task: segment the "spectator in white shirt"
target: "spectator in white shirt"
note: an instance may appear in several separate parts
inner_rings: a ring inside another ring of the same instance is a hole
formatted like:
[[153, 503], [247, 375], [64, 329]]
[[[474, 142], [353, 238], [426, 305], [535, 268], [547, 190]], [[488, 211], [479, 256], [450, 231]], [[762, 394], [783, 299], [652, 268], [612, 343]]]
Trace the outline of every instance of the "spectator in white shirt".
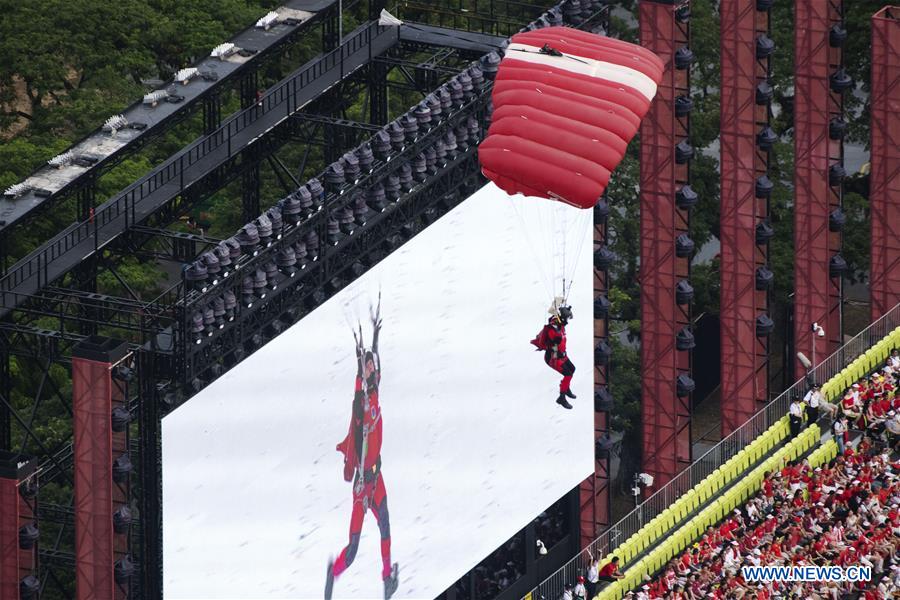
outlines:
[[794, 398], [790, 405], [789, 411], [790, 427], [790, 437], [793, 438], [798, 435], [802, 426], [803, 413], [801, 405], [798, 399]]
[[589, 550], [587, 550], [590, 559], [589, 566], [587, 570], [587, 591], [589, 600], [593, 599], [597, 592], [597, 585], [599, 581], [599, 558], [595, 559]]

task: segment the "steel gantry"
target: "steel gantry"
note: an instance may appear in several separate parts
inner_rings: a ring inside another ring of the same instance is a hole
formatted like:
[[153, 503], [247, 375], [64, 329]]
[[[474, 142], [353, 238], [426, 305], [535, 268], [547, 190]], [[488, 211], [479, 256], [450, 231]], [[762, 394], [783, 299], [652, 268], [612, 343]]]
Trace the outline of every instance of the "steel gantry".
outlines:
[[[842, 279], [848, 265], [841, 255], [842, 230], [845, 220], [842, 207], [842, 182], [846, 175], [843, 163], [843, 140], [847, 125], [843, 113], [843, 94], [853, 89], [854, 83], [843, 67], [843, 45], [847, 36], [843, 20], [842, 0], [822, 0], [815, 2], [799, 2], [795, 4], [794, 69], [794, 146], [794, 338], [795, 350], [804, 354], [814, 362], [836, 350], [842, 344]], [[804, 368], [798, 359], [798, 372], [802, 373]]]
[[900, 298], [900, 227], [895, 216], [900, 208], [900, 108], [897, 101], [900, 96], [900, 7], [883, 7], [872, 17], [871, 129], [871, 165], [869, 193], [871, 212], [871, 266], [870, 270], [871, 316], [873, 322], [885, 314]]
[[691, 462], [691, 396], [695, 385], [691, 377], [691, 351], [695, 344], [691, 326], [691, 308], [690, 265], [695, 246], [689, 235], [691, 206], [696, 202], [696, 195], [690, 188], [690, 163], [694, 150], [690, 142], [690, 66], [694, 58], [690, 48], [689, 2], [643, 1], [640, 6], [640, 45], [653, 51], [664, 61], [666, 68], [656, 96], [640, 128], [641, 155], [640, 174], [641, 250], [640, 256], [643, 470], [657, 478], [658, 485], [666, 483]]
[[774, 43], [770, 37], [770, 6], [752, 0], [735, 0], [721, 5], [721, 139], [721, 211], [719, 236], [721, 243], [721, 436], [725, 437], [755, 414], [768, 400], [768, 339], [775, 326], [769, 314], [768, 292], [774, 280], [768, 261], [768, 243], [775, 233], [769, 221], [769, 204], [772, 188], [768, 175], [769, 155], [776, 141], [776, 135], [769, 125], [773, 92], [770, 79]]

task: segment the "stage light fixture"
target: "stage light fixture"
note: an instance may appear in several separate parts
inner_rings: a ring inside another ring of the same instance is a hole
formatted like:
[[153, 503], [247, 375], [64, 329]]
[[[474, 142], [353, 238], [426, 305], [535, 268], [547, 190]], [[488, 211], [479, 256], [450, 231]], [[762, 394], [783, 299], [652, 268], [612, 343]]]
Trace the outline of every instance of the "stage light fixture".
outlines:
[[608, 315], [611, 307], [611, 303], [606, 295], [601, 295], [594, 299], [593, 309], [594, 307], [594, 317], [602, 319]]
[[114, 578], [117, 584], [127, 584], [130, 579], [134, 574], [136, 570], [135, 566], [128, 555], [114, 563]]
[[123, 505], [116, 509], [113, 514], [113, 526], [115, 533], [120, 534], [127, 533], [130, 525], [133, 519], [131, 511], [128, 507]]
[[609, 362], [612, 355], [612, 349], [606, 341], [602, 341], [595, 346], [595, 351], [594, 355], [596, 364], [603, 365], [607, 365]]
[[263, 270], [258, 268], [253, 275], [253, 281], [254, 295], [260, 299], [265, 299], [268, 294], [267, 281], [266, 274]]
[[764, 59], [769, 57], [775, 52], [776, 46], [774, 41], [765, 34], [760, 34], [756, 39], [756, 55], [757, 59]]
[[206, 268], [209, 283], [213, 286], [217, 285], [219, 282], [219, 275], [221, 272], [221, 265], [215, 252], [210, 251], [201, 255], [200, 259]]
[[424, 132], [429, 130], [431, 125], [432, 117], [431, 111], [426, 102], [422, 101], [413, 110], [413, 115], [417, 122], [417, 126], [420, 131]]
[[400, 117], [399, 122], [404, 132], [406, 142], [412, 143], [417, 139], [419, 131], [418, 123], [413, 115], [408, 112]]
[[756, 225], [755, 232], [755, 241], [758, 246], [767, 245], [773, 237], [774, 239], [775, 233], [774, 229], [767, 221], [761, 221]]
[[111, 412], [111, 430], [116, 433], [120, 433], [126, 430], [127, 427], [131, 421], [131, 416], [128, 410], [122, 406], [115, 406]]
[[773, 320], [766, 314], [759, 314], [756, 319], [756, 337], [766, 337], [774, 331], [775, 325]]
[[195, 393], [199, 392], [204, 388], [206, 384], [203, 380], [198, 377], [194, 377], [191, 381], [191, 387]]
[[223, 278], [229, 277], [230, 272], [229, 268], [232, 264], [229, 247], [223, 242], [221, 242], [215, 247], [213, 251], [217, 259], [220, 270], [219, 274]]
[[19, 582], [19, 596], [20, 600], [37, 600], [41, 585], [39, 579], [33, 575], [28, 575]]
[[368, 143], [364, 143], [355, 150], [355, 153], [358, 163], [361, 172], [367, 174], [371, 172], [374, 164], [374, 157], [372, 149]]
[[271, 223], [273, 239], [280, 240], [282, 237], [284, 224], [283, 221], [282, 212], [280, 206], [277, 205], [269, 208], [265, 213]]
[[675, 67], [680, 70], [684, 70], [690, 67], [695, 58], [694, 54], [690, 48], [685, 46], [676, 49], [675, 58]]
[[309, 190], [313, 204], [316, 210], [320, 210], [324, 204], [325, 191], [323, 186], [317, 178], [311, 178], [306, 184], [306, 188]]
[[697, 204], [699, 199], [697, 193], [692, 189], [690, 185], [686, 184], [679, 188], [675, 196], [676, 205], [679, 209], [686, 210], [692, 208]]
[[247, 309], [251, 308], [257, 299], [254, 294], [255, 291], [253, 278], [248, 275], [243, 278], [242, 285], [242, 303]]
[[691, 303], [694, 297], [694, 289], [688, 280], [680, 280], [676, 285], [675, 297], [677, 305], [687, 305]]
[[237, 304], [237, 300], [235, 292], [230, 289], [223, 294], [225, 314], [226, 321], [234, 321], [235, 311]]
[[20, 528], [18, 532], [18, 545], [21, 550], [31, 550], [34, 546], [39, 538], [39, 532], [35, 522], [30, 522]]
[[119, 381], [128, 382], [132, 381], [134, 377], [134, 370], [125, 364], [121, 364], [117, 365], [113, 371], [113, 377]]
[[203, 310], [203, 316], [204, 332], [207, 337], [212, 336], [216, 328], [216, 322], [214, 309], [212, 304], [207, 304]]
[[676, 350], [681, 351], [686, 351], [691, 350], [696, 347], [695, 337], [688, 327], [683, 327], [676, 335]]
[[278, 270], [286, 276], [290, 278], [294, 277], [297, 271], [296, 266], [297, 261], [296, 254], [293, 248], [289, 246], [283, 247], [285, 248], [280, 249], [275, 258]]
[[191, 330], [195, 345], [201, 343], [204, 329], [203, 320], [203, 314], [199, 311], [195, 311], [192, 315]]
[[184, 270], [184, 276], [189, 285], [190, 289], [194, 289], [204, 293], [208, 290], [208, 274], [206, 266], [202, 261], [196, 261], [188, 265]]
[[354, 193], [352, 204], [352, 223], [363, 227], [367, 221], [367, 216], [369, 212], [369, 209], [366, 203], [366, 195], [361, 190]]
[[112, 478], [115, 483], [124, 483], [133, 469], [133, 465], [128, 454], [124, 453], [119, 456], [113, 461], [112, 472]]
[[675, 245], [675, 253], [678, 258], [687, 258], [691, 257], [694, 251], [695, 247], [694, 241], [686, 234], [681, 234], [676, 238]]
[[612, 395], [606, 386], [600, 385], [596, 390], [594, 395], [595, 411], [602, 412], [611, 412], [614, 404], [614, 400]]
[[838, 207], [829, 214], [829, 230], [833, 232], [838, 232], [842, 231], [847, 219], [846, 215], [842, 208]]
[[675, 108], [674, 108], [676, 117], [687, 117], [692, 111], [693, 107], [693, 103], [690, 97], [686, 95], [678, 95], [675, 100]]
[[679, 374], [676, 380], [676, 395], [683, 398], [688, 396], [695, 390], [696, 386], [694, 380], [685, 374]]
[[615, 259], [615, 255], [606, 245], [602, 245], [601, 247], [594, 251], [594, 268], [604, 271], [608, 270]]
[[235, 238], [240, 246], [242, 253], [254, 256], [258, 254], [260, 242], [259, 233], [255, 224], [250, 223], [243, 226]]
[[774, 284], [774, 273], [765, 266], [761, 266], [756, 269], [755, 278], [755, 289], [759, 291], [765, 291], [771, 289]]

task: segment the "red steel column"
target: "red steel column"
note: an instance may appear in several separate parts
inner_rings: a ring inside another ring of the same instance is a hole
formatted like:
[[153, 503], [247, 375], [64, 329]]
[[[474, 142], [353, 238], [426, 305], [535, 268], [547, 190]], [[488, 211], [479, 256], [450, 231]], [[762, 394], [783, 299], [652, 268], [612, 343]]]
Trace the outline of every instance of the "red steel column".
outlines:
[[5, 451], [0, 451], [0, 600], [16, 600], [20, 598], [35, 598], [39, 583], [35, 575], [37, 568], [37, 527], [35, 519], [37, 486], [35, 473], [36, 461], [31, 457], [13, 454]]
[[768, 314], [768, 290], [773, 279], [768, 266], [768, 240], [773, 232], [768, 221], [768, 206], [771, 186], [767, 176], [769, 158], [768, 151], [775, 140], [768, 119], [771, 90], [769, 83], [769, 57], [774, 47], [769, 36], [769, 11], [757, 11], [757, 0], [733, 0], [721, 4], [721, 129], [721, 215], [720, 224], [721, 258], [721, 389], [722, 437], [727, 436], [764, 406], [768, 398], [768, 336], [774, 326]]
[[843, 106], [842, 94], [849, 82], [842, 68], [841, 34], [847, 35], [842, 26], [842, 2], [838, 0], [817, 0], [795, 3], [795, 67], [794, 128], [795, 145], [794, 242], [794, 287], [794, 328], [795, 350], [813, 359], [813, 322], [824, 328], [825, 336], [815, 340], [816, 362], [833, 353], [842, 343], [842, 274], [847, 265], [840, 254], [842, 221], [843, 135], [846, 125], [842, 118]]
[[882, 8], [872, 17], [871, 106], [871, 149], [870, 204], [872, 227], [870, 288], [871, 292], [871, 317], [874, 322], [900, 301], [900, 224], [897, 217], [900, 212], [900, 6]]
[[114, 486], [113, 478], [113, 444], [112, 421], [113, 393], [112, 369], [114, 364], [124, 356], [126, 349], [124, 344], [109, 339], [92, 337], [74, 348], [72, 364], [75, 508], [76, 599], [81, 600], [104, 598], [112, 599], [120, 596], [114, 581], [115, 554], [113, 520]]
[[676, 98], [689, 99], [689, 25], [684, 15], [689, 3], [656, 2], [647, 0], [640, 4], [640, 44], [659, 55], [667, 66], [655, 99], [641, 126], [640, 206], [641, 210], [641, 323], [643, 470], [656, 478], [655, 486], [663, 484], [691, 463], [691, 444], [690, 429], [692, 389], [690, 351], [693, 346], [689, 304], [679, 305], [676, 298], [676, 285], [689, 279], [693, 242], [688, 238], [689, 210], [676, 205], [676, 193], [688, 183], [691, 148], [688, 141], [689, 116], [676, 116]]

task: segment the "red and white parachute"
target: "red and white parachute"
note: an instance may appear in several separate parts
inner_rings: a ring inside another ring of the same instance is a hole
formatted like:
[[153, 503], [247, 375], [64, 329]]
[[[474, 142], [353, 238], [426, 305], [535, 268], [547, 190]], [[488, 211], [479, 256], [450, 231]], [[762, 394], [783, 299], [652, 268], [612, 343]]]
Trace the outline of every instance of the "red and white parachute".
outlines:
[[480, 144], [479, 153], [483, 174], [508, 193], [555, 199], [580, 208], [592, 208], [603, 194], [612, 172], [624, 156], [627, 144], [635, 134], [654, 97], [664, 69], [664, 63], [650, 51], [629, 43], [565, 27], [548, 27], [514, 35], [498, 70], [493, 92], [493, 120], [486, 139]]

